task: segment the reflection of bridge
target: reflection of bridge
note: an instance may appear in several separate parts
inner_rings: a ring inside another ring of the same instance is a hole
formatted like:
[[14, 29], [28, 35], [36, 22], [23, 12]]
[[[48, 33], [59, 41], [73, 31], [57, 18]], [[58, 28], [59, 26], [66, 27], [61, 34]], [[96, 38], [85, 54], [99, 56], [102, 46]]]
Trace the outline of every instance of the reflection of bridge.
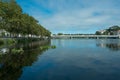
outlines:
[[53, 35], [50, 37], [55, 38], [97, 38], [95, 39], [103, 38], [116, 38], [114, 39], [118, 38], [117, 39], [119, 38], [120, 40], [120, 35]]

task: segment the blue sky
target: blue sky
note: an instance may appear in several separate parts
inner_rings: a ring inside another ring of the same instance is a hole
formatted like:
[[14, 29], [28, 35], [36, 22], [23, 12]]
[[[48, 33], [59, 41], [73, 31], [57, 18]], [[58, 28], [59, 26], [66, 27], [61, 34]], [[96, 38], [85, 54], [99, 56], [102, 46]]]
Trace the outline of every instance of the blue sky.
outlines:
[[18, 4], [22, 7], [24, 13], [27, 13], [32, 16], [36, 18], [39, 22], [42, 25], [53, 33], [60, 33], [58, 32], [67, 33], [95, 33], [96, 30], [101, 30], [109, 27], [113, 25], [119, 25], [120, 27], [120, 0], [16, 0]]

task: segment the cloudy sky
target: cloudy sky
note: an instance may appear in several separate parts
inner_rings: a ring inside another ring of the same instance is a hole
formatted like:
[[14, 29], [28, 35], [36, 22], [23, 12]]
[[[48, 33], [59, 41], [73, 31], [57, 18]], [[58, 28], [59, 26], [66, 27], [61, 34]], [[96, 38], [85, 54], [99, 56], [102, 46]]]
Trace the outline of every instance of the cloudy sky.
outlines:
[[67, 33], [95, 33], [96, 30], [101, 30], [109, 27], [113, 25], [119, 25], [120, 27], [120, 0], [17, 0], [17, 2], [22, 8], [24, 13], [28, 13], [30, 15], [34, 16], [39, 22], [42, 25], [53, 33], [60, 33], [58, 32]]

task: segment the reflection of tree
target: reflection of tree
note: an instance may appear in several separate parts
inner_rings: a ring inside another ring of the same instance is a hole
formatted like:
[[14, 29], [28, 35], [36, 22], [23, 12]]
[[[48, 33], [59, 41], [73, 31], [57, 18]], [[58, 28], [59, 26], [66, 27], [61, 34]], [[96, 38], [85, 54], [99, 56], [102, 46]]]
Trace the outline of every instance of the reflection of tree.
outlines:
[[[37, 60], [37, 56], [43, 54], [41, 53], [47, 49], [42, 50], [41, 51], [39, 47], [42, 45], [35, 45], [33, 42], [30, 46], [30, 43], [27, 47], [27, 49], [25, 45], [24, 49], [26, 49], [24, 53], [22, 54], [14, 54], [10, 53], [1, 55], [0, 58], [0, 65], [1, 63], [0, 72], [0, 80], [16, 80], [21, 76], [22, 72], [22, 68], [25, 66], [31, 66], [33, 62], [35, 62]], [[45, 43], [44, 44], [44, 45], [48, 45], [51, 43], [47, 42]], [[29, 49], [33, 49], [33, 50], [31, 50]], [[34, 49], [35, 48], [35, 51]], [[30, 50], [27, 50], [28, 49]]]
[[115, 51], [120, 50], [120, 44], [106, 44], [106, 47], [110, 49]]
[[96, 44], [96, 46], [105, 48], [109, 48], [111, 50], [116, 51], [120, 50], [120, 45], [118, 40], [118, 42], [114, 42], [113, 40], [113, 42], [109, 41], [104, 41], [106, 42], [101, 42]]

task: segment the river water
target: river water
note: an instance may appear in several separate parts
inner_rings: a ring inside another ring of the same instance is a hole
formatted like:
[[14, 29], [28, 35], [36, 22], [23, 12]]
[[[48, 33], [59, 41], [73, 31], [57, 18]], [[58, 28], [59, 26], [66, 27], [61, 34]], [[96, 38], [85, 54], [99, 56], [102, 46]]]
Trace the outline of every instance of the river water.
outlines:
[[[54, 49], [48, 49], [40, 50], [37, 48], [31, 50], [31, 48], [23, 48], [27, 51], [24, 52], [24, 54], [2, 54], [2, 56], [0, 58], [0, 80], [120, 80], [120, 39], [52, 39], [52, 40], [46, 43], [45, 45], [54, 45], [57, 47]], [[38, 47], [41, 45], [37, 46]]]

